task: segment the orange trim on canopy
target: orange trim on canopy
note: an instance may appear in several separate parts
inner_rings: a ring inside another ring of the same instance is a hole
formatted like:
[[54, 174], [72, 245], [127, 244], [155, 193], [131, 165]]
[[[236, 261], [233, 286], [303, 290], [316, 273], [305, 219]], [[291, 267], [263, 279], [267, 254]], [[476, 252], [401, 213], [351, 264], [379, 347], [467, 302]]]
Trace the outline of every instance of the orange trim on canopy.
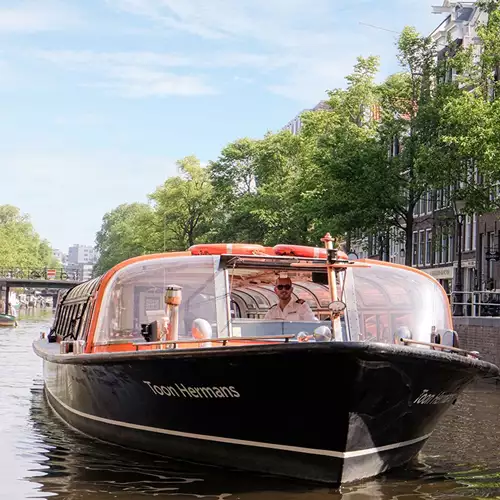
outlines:
[[100, 285], [96, 299], [89, 331], [87, 343], [85, 351], [87, 353], [93, 352], [93, 341], [96, 327], [105, 291], [109, 282], [116, 273], [123, 268], [135, 263], [164, 258], [192, 256], [191, 252], [183, 252], [161, 253], [138, 256], [121, 262], [105, 273]]

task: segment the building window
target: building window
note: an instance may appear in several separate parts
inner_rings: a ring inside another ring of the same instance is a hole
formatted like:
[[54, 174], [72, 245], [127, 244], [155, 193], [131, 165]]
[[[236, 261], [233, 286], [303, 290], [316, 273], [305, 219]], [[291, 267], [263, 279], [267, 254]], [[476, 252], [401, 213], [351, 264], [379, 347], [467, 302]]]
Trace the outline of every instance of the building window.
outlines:
[[446, 208], [449, 207], [450, 203], [449, 202], [450, 196], [449, 187], [447, 187], [442, 190], [442, 208]]
[[438, 228], [436, 228], [435, 238], [434, 243], [434, 264], [440, 264], [441, 262], [441, 235], [442, 229]]
[[444, 263], [448, 261], [448, 235], [446, 234], [442, 234], [441, 241], [441, 262]]
[[431, 264], [432, 246], [432, 229], [427, 229], [426, 232], [426, 258], [425, 262], [427, 266]]
[[427, 194], [427, 212], [428, 214], [432, 213], [433, 206], [433, 192], [431, 191], [430, 190]]
[[480, 273], [481, 289], [484, 291], [487, 279], [486, 272], [487, 274], [487, 268], [486, 264], [487, 262], [485, 258], [486, 257], [485, 252], [486, 254], [485, 241], [485, 234], [479, 234], [479, 253], [481, 261], [480, 262]]
[[413, 243], [412, 263], [413, 266], [416, 266], [418, 261], [418, 232], [413, 232], [413, 239], [412, 243]]
[[472, 229], [471, 218], [468, 214], [465, 218], [465, 233], [464, 238], [465, 236], [464, 247], [464, 252], [467, 252], [471, 250], [471, 245]]
[[425, 231], [421, 230], [420, 232], [419, 230], [419, 255], [418, 262], [419, 266], [423, 266], [425, 261]]
[[[495, 234], [493, 231], [488, 233], [488, 251], [492, 252], [495, 250], [493, 250], [495, 246]], [[493, 273], [493, 267], [494, 261], [489, 259], [488, 264], [488, 280], [493, 278], [494, 274]]]
[[453, 262], [454, 258], [454, 235], [452, 234], [450, 234], [448, 238], [448, 257], [447, 261], [449, 262]]

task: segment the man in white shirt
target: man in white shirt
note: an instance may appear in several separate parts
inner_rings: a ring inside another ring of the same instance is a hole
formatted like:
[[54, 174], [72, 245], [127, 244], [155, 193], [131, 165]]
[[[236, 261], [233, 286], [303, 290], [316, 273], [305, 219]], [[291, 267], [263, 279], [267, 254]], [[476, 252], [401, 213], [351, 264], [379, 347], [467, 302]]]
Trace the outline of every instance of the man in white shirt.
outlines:
[[314, 315], [308, 304], [303, 299], [292, 300], [292, 296], [293, 286], [290, 278], [284, 278], [280, 277], [277, 281], [274, 290], [279, 299], [278, 304], [272, 306], [265, 315], [264, 319], [268, 320], [301, 321], [319, 321]]

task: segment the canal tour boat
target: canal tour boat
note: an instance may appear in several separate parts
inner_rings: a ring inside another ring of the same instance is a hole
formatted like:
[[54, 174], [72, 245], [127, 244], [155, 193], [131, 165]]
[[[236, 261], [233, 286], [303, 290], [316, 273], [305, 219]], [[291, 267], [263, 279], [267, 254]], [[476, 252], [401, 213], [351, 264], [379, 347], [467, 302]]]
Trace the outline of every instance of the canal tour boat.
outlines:
[[[459, 348], [446, 294], [437, 281], [417, 269], [373, 260], [349, 260], [326, 234], [323, 248], [278, 245], [272, 248], [243, 244], [196, 245], [185, 252], [145, 255], [122, 262], [103, 275], [66, 291], [58, 304], [52, 328], [33, 343], [35, 353], [43, 359], [45, 393], [51, 408], [71, 426], [90, 436], [122, 446], [189, 461], [338, 485], [370, 477], [409, 462], [420, 450], [443, 415], [469, 383], [480, 377], [498, 377], [499, 368]], [[316, 321], [268, 320], [265, 315], [278, 301], [273, 287], [278, 277], [292, 278], [294, 302], [309, 304]]]

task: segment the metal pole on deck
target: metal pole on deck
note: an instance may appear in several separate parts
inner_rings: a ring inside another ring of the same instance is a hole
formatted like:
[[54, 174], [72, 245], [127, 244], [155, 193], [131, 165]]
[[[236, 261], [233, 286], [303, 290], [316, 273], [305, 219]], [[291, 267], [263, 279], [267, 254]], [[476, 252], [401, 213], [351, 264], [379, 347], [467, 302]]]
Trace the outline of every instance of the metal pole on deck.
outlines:
[[[328, 282], [330, 293], [331, 302], [334, 302], [338, 300], [337, 288], [336, 279], [336, 272], [334, 268], [329, 261], [330, 254], [334, 249], [333, 244], [335, 240], [331, 236], [329, 232], [320, 240], [325, 243], [325, 248], [327, 252], [327, 270]], [[340, 315], [335, 315], [331, 312], [331, 319], [333, 327], [334, 333], [334, 338], [337, 340], [342, 340], [342, 332], [340, 319]]]

